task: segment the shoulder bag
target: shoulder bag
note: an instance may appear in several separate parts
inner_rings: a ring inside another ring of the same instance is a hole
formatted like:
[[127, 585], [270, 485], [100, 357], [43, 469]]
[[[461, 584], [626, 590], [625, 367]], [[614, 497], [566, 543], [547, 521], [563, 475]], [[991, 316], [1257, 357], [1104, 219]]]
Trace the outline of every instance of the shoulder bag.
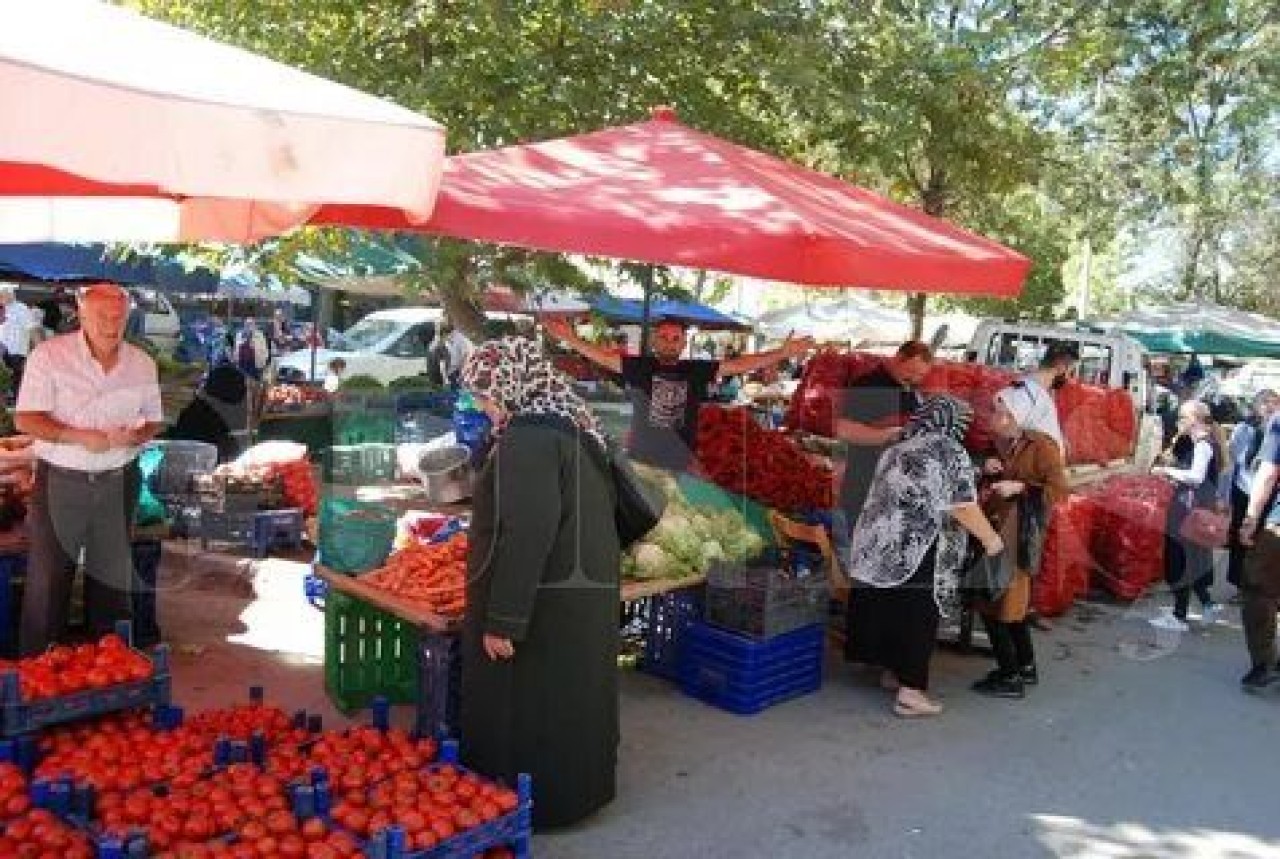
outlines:
[[572, 421], [555, 415], [525, 415], [516, 419], [519, 423], [549, 426], [577, 437], [580, 443], [610, 477], [614, 489], [615, 505], [614, 515], [620, 547], [624, 550], [638, 542], [658, 524], [665, 510], [667, 500], [659, 487], [653, 485], [638, 474], [624, 451], [610, 439], [605, 448], [587, 439]]

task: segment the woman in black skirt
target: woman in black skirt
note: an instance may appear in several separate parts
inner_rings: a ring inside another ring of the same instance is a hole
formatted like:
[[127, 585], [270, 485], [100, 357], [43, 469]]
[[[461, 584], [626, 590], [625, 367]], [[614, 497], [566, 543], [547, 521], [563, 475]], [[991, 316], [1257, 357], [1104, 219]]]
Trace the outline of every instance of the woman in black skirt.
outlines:
[[930, 660], [942, 611], [956, 604], [960, 571], [966, 555], [967, 532], [972, 533], [992, 556], [1003, 552], [1003, 543], [978, 506], [973, 465], [961, 442], [973, 415], [968, 405], [949, 396], [928, 398], [911, 419], [902, 440], [882, 455], [865, 505], [852, 535], [847, 568], [855, 583], [849, 600], [846, 659], [883, 668], [882, 685], [896, 692], [894, 713], [905, 718], [938, 715], [943, 708], [927, 696]]

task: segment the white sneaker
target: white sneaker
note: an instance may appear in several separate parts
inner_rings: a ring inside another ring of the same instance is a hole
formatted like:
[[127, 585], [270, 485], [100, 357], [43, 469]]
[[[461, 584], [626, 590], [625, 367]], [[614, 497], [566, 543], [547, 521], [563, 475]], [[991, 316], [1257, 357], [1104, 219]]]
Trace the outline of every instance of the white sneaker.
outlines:
[[1213, 603], [1203, 607], [1201, 620], [1202, 624], [1208, 626], [1216, 624], [1222, 617], [1224, 610], [1220, 604]]
[[1170, 612], [1150, 619], [1149, 624], [1159, 629], [1178, 632], [1188, 632], [1190, 628], [1187, 623], [1177, 618]]

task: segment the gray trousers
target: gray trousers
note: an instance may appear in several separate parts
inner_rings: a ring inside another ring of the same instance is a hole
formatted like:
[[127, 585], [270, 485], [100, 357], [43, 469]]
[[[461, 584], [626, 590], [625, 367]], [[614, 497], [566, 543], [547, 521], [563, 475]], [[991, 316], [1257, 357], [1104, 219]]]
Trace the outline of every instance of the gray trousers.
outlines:
[[77, 563], [82, 550], [85, 556], [84, 598], [87, 632], [96, 637], [112, 631], [117, 621], [132, 619], [130, 593], [134, 577], [130, 539], [130, 530], [137, 503], [139, 474], [136, 462], [108, 472], [92, 473], [60, 468], [38, 461], [28, 519], [29, 554], [21, 617], [20, 650], [23, 655], [37, 654], [66, 637], [72, 589]]

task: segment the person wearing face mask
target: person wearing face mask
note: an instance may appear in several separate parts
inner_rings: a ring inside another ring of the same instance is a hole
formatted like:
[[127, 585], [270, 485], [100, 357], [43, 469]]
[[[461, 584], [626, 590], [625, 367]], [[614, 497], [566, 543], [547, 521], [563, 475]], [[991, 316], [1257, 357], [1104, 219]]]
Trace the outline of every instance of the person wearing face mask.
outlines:
[[1229, 462], [1229, 453], [1216, 425], [1212, 421], [1209, 407], [1201, 401], [1192, 400], [1183, 404], [1179, 410], [1178, 433], [1165, 457], [1169, 464], [1155, 467], [1151, 473], [1167, 478], [1174, 484], [1175, 492], [1169, 507], [1165, 540], [1165, 577], [1174, 597], [1174, 606], [1152, 621], [1154, 625], [1181, 632], [1186, 632], [1190, 597], [1193, 590], [1203, 607], [1202, 624], [1211, 625], [1220, 614], [1220, 607], [1214, 603], [1210, 590], [1213, 582], [1213, 561], [1212, 550], [1185, 540], [1181, 535], [1182, 525], [1192, 511], [1201, 508], [1213, 509], [1218, 503], [1218, 485]]
[[1074, 375], [1080, 357], [1075, 345], [1061, 341], [1053, 341], [1048, 345], [1037, 370], [1023, 377], [1020, 382], [1031, 396], [1032, 405], [1029, 413], [1026, 417], [1028, 429], [1050, 436], [1057, 444], [1064, 457], [1066, 453], [1065, 437], [1062, 431], [1053, 392], [1064, 387]]
[[982, 606], [980, 610], [997, 662], [996, 669], [972, 686], [975, 691], [992, 697], [1023, 698], [1027, 686], [1038, 684], [1039, 677], [1028, 619], [1033, 577], [1039, 568], [1047, 529], [1053, 506], [1067, 498], [1070, 492], [1061, 451], [1053, 437], [1036, 427], [1038, 401], [1047, 395], [1021, 382], [1000, 391], [995, 398], [991, 423], [1000, 456], [988, 462], [983, 473], [998, 480], [991, 487], [991, 497], [983, 509], [997, 526], [1008, 525], [1007, 549], [1014, 575], [1007, 589], [993, 604]]

